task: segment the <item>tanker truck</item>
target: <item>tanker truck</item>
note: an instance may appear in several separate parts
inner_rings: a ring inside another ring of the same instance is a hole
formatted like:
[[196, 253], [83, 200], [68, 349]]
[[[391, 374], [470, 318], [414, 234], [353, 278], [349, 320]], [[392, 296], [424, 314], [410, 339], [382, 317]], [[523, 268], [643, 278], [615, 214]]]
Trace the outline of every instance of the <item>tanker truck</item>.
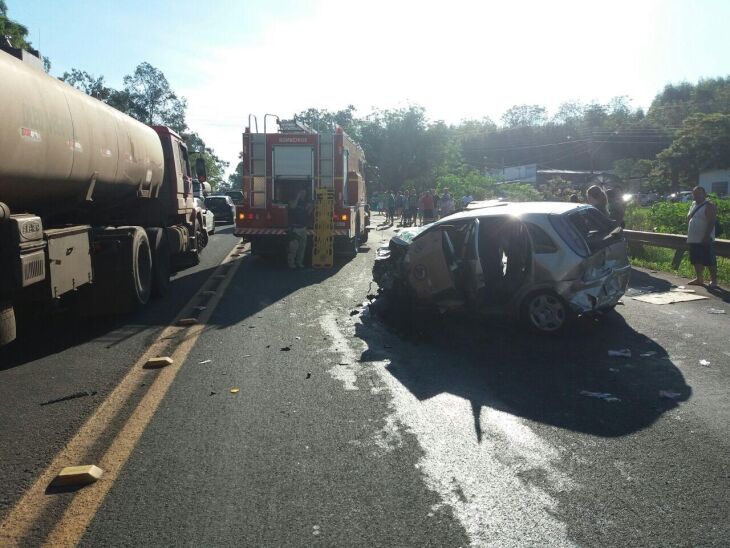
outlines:
[[[166, 127], [146, 125], [44, 73], [34, 56], [6, 45], [0, 49], [0, 347], [16, 339], [16, 315], [30, 309], [29, 316], [68, 303], [91, 315], [124, 313], [147, 303], [151, 296], [166, 294], [172, 273], [196, 265], [207, 238], [201, 214], [193, 200], [193, 181], [186, 145], [178, 134]], [[205, 180], [204, 166], [197, 165], [199, 179]]]

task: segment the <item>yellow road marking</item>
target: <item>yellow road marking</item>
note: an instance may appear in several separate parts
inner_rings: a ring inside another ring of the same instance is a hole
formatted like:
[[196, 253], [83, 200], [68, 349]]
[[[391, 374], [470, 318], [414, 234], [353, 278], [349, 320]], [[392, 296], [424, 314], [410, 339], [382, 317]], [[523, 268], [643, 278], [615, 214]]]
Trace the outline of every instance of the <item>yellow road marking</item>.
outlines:
[[216, 272], [228, 263], [233, 263], [217, 286], [215, 294], [209, 298], [207, 307], [198, 317], [199, 323], [187, 328], [178, 327], [174, 324], [195, 305], [204, 290], [209, 290], [215, 276], [210, 276], [201, 288], [189, 301], [170, 325], [162, 331], [156, 340], [135, 364], [119, 384], [79, 430], [64, 449], [60, 451], [46, 469], [0, 524], [0, 546], [21, 546], [38, 519], [54, 500], [44, 492], [60, 469], [82, 461], [143, 381], [149, 381], [149, 371], [141, 367], [151, 358], [167, 354], [171, 346], [177, 345], [172, 354], [173, 365], [161, 370], [146, 393], [98, 464], [105, 472], [104, 476], [93, 486], [77, 493], [47, 539], [46, 544], [70, 546], [76, 545], [113, 484], [166, 393], [184, 361], [197, 340], [242, 261], [231, 257], [238, 249], [234, 248], [220, 264]]

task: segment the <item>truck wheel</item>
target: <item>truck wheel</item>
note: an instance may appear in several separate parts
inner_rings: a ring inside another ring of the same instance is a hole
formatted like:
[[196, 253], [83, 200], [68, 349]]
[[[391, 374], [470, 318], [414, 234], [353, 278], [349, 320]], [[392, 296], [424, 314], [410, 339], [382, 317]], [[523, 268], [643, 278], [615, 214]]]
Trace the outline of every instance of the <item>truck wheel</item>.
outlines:
[[169, 242], [164, 228], [154, 228], [146, 230], [150, 242], [152, 255], [152, 295], [155, 297], [163, 297], [168, 293], [170, 285], [171, 265], [171, 256]]
[[0, 346], [6, 345], [16, 339], [16, 324], [13, 306], [8, 303], [2, 303], [0, 306]]
[[123, 261], [124, 269], [120, 274], [122, 303], [126, 309], [133, 309], [148, 302], [151, 294], [153, 282], [153, 265], [149, 239], [145, 231], [140, 227], [136, 227], [130, 234], [130, 239], [125, 242]]

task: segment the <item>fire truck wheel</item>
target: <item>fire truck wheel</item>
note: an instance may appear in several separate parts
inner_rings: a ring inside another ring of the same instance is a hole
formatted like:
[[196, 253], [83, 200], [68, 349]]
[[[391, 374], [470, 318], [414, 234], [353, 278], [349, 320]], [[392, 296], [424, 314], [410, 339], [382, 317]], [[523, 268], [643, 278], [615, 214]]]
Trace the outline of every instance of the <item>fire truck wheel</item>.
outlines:
[[0, 347], [11, 342], [16, 339], [16, 324], [14, 312], [14, 309], [11, 303], [0, 303]]

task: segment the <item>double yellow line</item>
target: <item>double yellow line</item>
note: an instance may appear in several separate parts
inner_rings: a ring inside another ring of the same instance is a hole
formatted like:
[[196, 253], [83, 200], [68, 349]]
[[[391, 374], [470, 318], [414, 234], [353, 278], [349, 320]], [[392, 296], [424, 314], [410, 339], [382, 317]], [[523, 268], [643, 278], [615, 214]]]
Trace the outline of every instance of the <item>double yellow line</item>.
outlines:
[[[19, 546], [28, 544], [28, 537], [37, 521], [52, 504], [54, 497], [46, 494], [46, 489], [56, 475], [63, 467], [86, 463], [93, 447], [101, 438], [143, 382], [149, 382], [150, 375], [155, 373], [142, 367], [151, 358], [169, 354], [174, 364], [157, 371], [155, 379], [97, 464], [106, 472], [98, 482], [77, 492], [46, 539], [45, 544], [51, 546], [75, 546], [80, 540], [117, 478], [193, 347], [240, 265], [244, 250], [242, 243], [231, 251], [177, 316], [171, 325], [165, 328], [117, 386], [43, 472], [0, 524], [0, 546]], [[197, 323], [186, 328], [176, 325], [180, 319], [194, 316], [197, 312]]]

